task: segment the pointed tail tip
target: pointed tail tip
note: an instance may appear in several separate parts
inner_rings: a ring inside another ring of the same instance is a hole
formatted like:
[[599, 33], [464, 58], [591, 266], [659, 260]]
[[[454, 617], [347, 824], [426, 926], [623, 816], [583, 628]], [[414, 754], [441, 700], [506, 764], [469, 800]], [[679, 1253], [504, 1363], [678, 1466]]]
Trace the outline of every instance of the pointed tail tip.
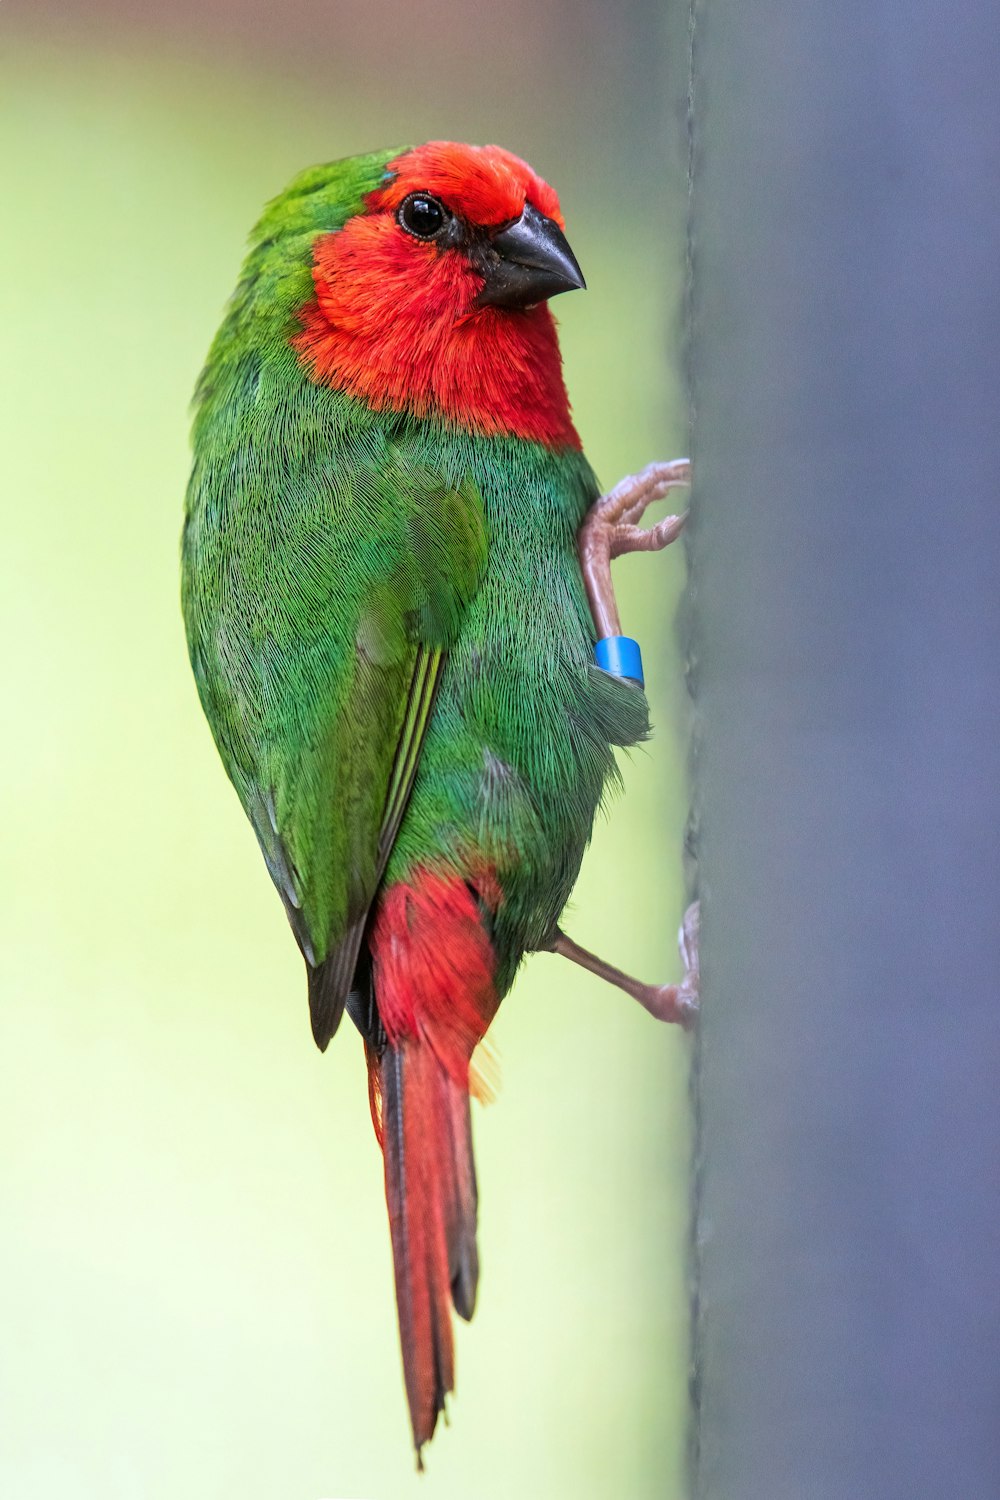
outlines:
[[386, 1192], [392, 1242], [404, 1375], [418, 1467], [422, 1467], [422, 1448], [434, 1435], [439, 1414], [447, 1421], [446, 1398], [454, 1389], [453, 1308], [466, 1319], [473, 1315], [478, 1271], [475, 1174], [472, 1162], [468, 1096], [442, 1067], [432, 1048], [421, 1042], [408, 1040], [369, 1055], [369, 1066], [377, 1071], [377, 1117], [385, 1160]]
[[411, 1409], [411, 1422], [413, 1437], [413, 1444], [417, 1470], [425, 1473], [424, 1449], [432, 1440], [437, 1428], [438, 1417], [441, 1417], [445, 1426], [451, 1426], [446, 1404], [446, 1396], [452, 1394], [452, 1390], [435, 1392], [434, 1404], [422, 1414]]

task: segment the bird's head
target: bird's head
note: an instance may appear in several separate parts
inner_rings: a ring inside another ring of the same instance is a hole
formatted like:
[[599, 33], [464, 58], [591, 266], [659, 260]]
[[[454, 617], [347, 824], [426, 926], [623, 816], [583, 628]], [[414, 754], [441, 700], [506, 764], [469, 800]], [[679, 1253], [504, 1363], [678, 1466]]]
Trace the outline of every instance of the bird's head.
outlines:
[[482, 434], [507, 433], [559, 446], [579, 446], [569, 415], [554, 324], [546, 304], [557, 293], [586, 285], [567, 239], [556, 193], [523, 161], [503, 149], [433, 142], [399, 153], [386, 162], [380, 180], [340, 226], [311, 240], [313, 296], [297, 311], [301, 329], [291, 341], [310, 377], [362, 400], [371, 407], [460, 425]]
[[481, 148], [434, 141], [401, 155], [388, 165], [389, 181], [369, 196], [364, 213], [351, 220], [337, 250], [363, 246], [365, 256], [380, 264], [397, 287], [428, 304], [437, 303], [454, 319], [474, 317], [485, 307], [528, 308], [562, 291], [584, 287], [584, 278], [563, 233], [563, 221], [556, 194], [524, 161], [495, 146]]

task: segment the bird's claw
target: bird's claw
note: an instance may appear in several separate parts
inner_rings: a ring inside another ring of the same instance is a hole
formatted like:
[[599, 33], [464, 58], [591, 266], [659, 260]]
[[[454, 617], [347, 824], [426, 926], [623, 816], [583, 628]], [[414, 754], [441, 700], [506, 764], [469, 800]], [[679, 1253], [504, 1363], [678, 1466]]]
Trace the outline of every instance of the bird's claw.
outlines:
[[640, 551], [657, 551], [663, 549], [677, 539], [686, 524], [688, 512], [669, 516], [650, 527], [645, 528], [631, 523], [619, 523], [613, 527], [610, 537], [610, 558], [614, 559], [628, 553]]
[[652, 1015], [661, 1020], [678, 1024], [690, 1030], [697, 1020], [700, 1002], [699, 935], [700, 905], [695, 901], [687, 908], [678, 936], [678, 944], [686, 975], [679, 985], [649, 986], [648, 995], [642, 1002]]
[[667, 517], [647, 528], [639, 524], [647, 508], [674, 488], [690, 484], [691, 465], [686, 458], [672, 461], [652, 463], [637, 474], [625, 477], [610, 491], [596, 500], [586, 515], [578, 536], [578, 549], [583, 576], [598, 639], [620, 634], [620, 624], [610, 573], [610, 560], [630, 552], [662, 550], [679, 536], [687, 520], [687, 513]]
[[626, 476], [611, 490], [596, 501], [589, 512], [587, 521], [635, 523], [640, 520], [649, 505], [664, 497], [670, 490], [690, 483], [690, 461], [682, 458], [666, 462], [653, 462], [635, 475]]

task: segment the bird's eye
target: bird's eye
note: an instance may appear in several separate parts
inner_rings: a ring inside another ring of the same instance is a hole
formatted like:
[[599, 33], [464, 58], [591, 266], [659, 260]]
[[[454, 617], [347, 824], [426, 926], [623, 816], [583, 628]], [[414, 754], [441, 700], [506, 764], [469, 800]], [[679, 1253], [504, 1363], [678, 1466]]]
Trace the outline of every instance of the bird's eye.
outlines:
[[439, 201], [427, 193], [417, 192], [408, 196], [400, 205], [397, 216], [400, 226], [408, 233], [420, 239], [428, 240], [434, 238], [444, 227], [449, 216]]

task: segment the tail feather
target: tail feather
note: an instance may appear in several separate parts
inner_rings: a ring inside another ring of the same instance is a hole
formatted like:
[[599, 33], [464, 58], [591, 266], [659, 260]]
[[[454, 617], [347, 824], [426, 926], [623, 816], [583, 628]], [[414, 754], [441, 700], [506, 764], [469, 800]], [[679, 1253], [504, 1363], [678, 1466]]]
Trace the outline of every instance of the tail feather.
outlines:
[[471, 1320], [475, 1307], [479, 1270], [476, 1230], [477, 1226], [478, 1192], [472, 1144], [470, 1096], [446, 1075], [445, 1101], [452, 1156], [451, 1161], [450, 1198], [446, 1229], [451, 1295], [456, 1312], [466, 1321]]
[[430, 1439], [455, 1380], [451, 1309], [470, 1319], [475, 1305], [478, 1271], [476, 1237], [477, 1191], [471, 1139], [470, 1088], [482, 1093], [479, 1077], [470, 1071], [471, 1059], [495, 1012], [494, 955], [476, 892], [463, 878], [422, 871], [411, 884], [392, 886], [382, 895], [370, 938], [371, 978], [379, 1028], [366, 1043], [375, 1126], [383, 1150], [405, 1380], [416, 1451]]
[[405, 1381], [416, 1450], [430, 1440], [448, 1394], [454, 1389], [454, 1351], [451, 1322], [451, 1305], [465, 1318], [472, 1316], [478, 1272], [475, 1176], [471, 1150], [469, 1098], [442, 1067], [431, 1048], [414, 1039], [386, 1047], [377, 1061], [380, 1122]]

